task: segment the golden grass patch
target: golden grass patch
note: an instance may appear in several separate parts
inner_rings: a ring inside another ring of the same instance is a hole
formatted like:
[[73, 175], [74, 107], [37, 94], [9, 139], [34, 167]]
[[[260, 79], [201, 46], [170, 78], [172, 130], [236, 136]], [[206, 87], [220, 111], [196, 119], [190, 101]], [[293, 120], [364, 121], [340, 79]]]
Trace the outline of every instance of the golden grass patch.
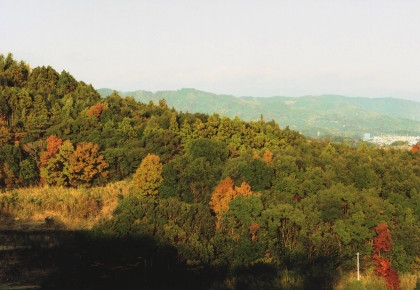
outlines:
[[129, 182], [125, 181], [114, 182], [102, 187], [84, 188], [72, 188], [45, 186], [41, 187], [33, 187], [10, 190], [0, 195], [0, 211], [4, 214], [8, 214], [16, 219], [36, 221], [53, 221], [61, 224], [70, 229], [88, 229], [94, 226], [98, 221], [111, 218], [112, 214], [120, 199], [129, 194]]

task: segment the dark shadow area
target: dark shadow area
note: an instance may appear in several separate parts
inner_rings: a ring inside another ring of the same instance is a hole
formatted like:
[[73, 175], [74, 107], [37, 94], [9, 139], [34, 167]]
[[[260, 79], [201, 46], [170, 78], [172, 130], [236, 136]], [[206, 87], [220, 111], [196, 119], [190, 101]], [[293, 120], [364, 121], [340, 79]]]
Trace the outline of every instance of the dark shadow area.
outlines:
[[41, 286], [42, 289], [203, 289], [208, 288], [211, 282], [223, 277], [219, 269], [215, 269], [199, 267], [189, 267], [185, 263], [178, 261], [176, 249], [168, 245], [161, 244], [149, 237], [130, 237], [122, 239], [118, 239], [107, 237], [94, 237], [89, 231], [72, 231], [58, 230], [16, 231], [0, 231], [0, 237], [4, 247], [0, 251], [0, 284], [33, 285]]
[[75, 231], [63, 230], [57, 225], [48, 221], [42, 224], [25, 223], [19, 223], [2, 219], [2, 225], [13, 226], [13, 230], [0, 227], [0, 288], [30, 286], [35, 287], [27, 289], [188, 289], [313, 289], [314, 285], [319, 289], [330, 289], [334, 273], [321, 266], [318, 270], [311, 269], [312, 275], [302, 273], [303, 282], [299, 288], [286, 286], [278, 282], [285, 277], [279, 276], [279, 268], [273, 265], [265, 264], [257, 264], [252, 266], [229, 269], [228, 265], [219, 267], [190, 265], [178, 259], [178, 252], [176, 248], [148, 236], [130, 236], [123, 238], [117, 238], [91, 231]]

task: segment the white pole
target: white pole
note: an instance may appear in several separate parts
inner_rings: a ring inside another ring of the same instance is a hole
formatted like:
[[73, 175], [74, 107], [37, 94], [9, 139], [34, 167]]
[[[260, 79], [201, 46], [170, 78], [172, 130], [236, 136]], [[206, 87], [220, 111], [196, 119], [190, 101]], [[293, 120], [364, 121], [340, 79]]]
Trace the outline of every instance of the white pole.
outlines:
[[357, 252], [357, 280], [360, 281], [360, 277], [359, 266], [359, 252]]

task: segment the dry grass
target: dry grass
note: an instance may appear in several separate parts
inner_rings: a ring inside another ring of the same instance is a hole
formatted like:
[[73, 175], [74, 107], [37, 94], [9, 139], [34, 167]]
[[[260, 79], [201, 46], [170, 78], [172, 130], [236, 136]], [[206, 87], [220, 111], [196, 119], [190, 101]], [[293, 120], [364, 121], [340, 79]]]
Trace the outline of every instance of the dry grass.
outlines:
[[53, 220], [61, 224], [70, 229], [89, 229], [100, 220], [111, 218], [113, 211], [118, 204], [118, 200], [129, 193], [129, 182], [123, 181], [114, 183], [110, 183], [103, 187], [96, 187], [87, 189], [83, 188], [76, 189], [74, 188], [52, 187], [48, 186], [40, 187], [22, 188], [8, 191], [0, 195], [0, 212], [12, 215], [15, 219], [37, 221]]
[[410, 290], [412, 289], [416, 289], [416, 286], [419, 279], [419, 275], [413, 274], [404, 274], [400, 276], [400, 285], [401, 289], [406, 289]]
[[[340, 278], [340, 279], [334, 287], [334, 289], [339, 290], [389, 290], [384, 279], [377, 276], [371, 272], [365, 273], [361, 273], [360, 277], [360, 281], [357, 281], [357, 274], [354, 272], [350, 272]], [[418, 280], [418, 275], [406, 273], [400, 275], [400, 288], [404, 290], [412, 290], [416, 289], [416, 285]]]
[[386, 290], [388, 289], [386, 285], [385, 280], [378, 277], [372, 273], [360, 273], [360, 281], [357, 281], [357, 276], [356, 272], [351, 272], [342, 276], [333, 289], [342, 290], [365, 290], [369, 289], [374, 290]]

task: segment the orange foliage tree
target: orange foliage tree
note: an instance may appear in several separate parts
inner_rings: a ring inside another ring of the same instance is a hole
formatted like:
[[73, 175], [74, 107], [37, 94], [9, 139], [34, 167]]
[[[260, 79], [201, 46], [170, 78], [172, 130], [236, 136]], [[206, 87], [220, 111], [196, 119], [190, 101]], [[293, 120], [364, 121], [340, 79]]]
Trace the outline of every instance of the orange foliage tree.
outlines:
[[420, 152], [420, 147], [417, 143], [416, 145], [413, 145], [411, 149], [411, 152], [414, 153], [416, 152]]
[[234, 181], [229, 177], [228, 177], [222, 181], [221, 182], [215, 189], [213, 193], [209, 204], [214, 213], [218, 216], [223, 212], [227, 211], [228, 207], [228, 203], [234, 198], [235, 194], [236, 194], [235, 189]]
[[107, 169], [109, 166], [102, 155], [99, 154], [99, 145], [89, 142], [84, 142], [77, 144], [75, 150], [73, 144], [68, 140], [64, 141], [60, 138], [53, 135], [47, 138], [47, 147], [40, 157], [40, 174], [43, 181], [51, 185], [68, 186], [76, 186], [84, 184], [89, 186], [92, 181], [100, 176], [107, 178]]
[[273, 153], [271, 151], [267, 150], [263, 153], [263, 157], [262, 157], [265, 162], [267, 163], [271, 163], [273, 160]]
[[90, 184], [92, 180], [100, 176], [107, 178], [108, 173], [107, 169], [109, 166], [102, 155], [100, 155], [99, 148], [98, 144], [95, 144], [91, 142], [82, 142], [77, 144], [74, 153], [70, 156], [69, 161], [69, 167], [70, 177], [69, 181], [72, 186], [77, 186], [83, 184]]
[[212, 195], [209, 203], [211, 210], [215, 213], [218, 220], [219, 221], [222, 214], [229, 209], [229, 203], [238, 196], [248, 197], [253, 194], [250, 185], [245, 182], [242, 183], [240, 187], [236, 187], [233, 180], [229, 176], [223, 180], [215, 189]]
[[50, 183], [50, 177], [48, 173], [49, 170], [47, 168], [50, 161], [51, 160], [56, 156], [59, 151], [60, 146], [63, 144], [63, 140], [61, 138], [57, 137], [54, 135], [50, 135], [46, 140], [47, 145], [46, 147], [46, 151], [43, 152], [40, 156], [40, 162], [39, 166], [41, 175], [41, 181], [44, 182]]
[[253, 156], [251, 156], [255, 159], [256, 159], [260, 158], [259, 154], [257, 153], [259, 152], [253, 151]]
[[89, 109], [86, 114], [88, 117], [93, 116], [100, 117], [101, 113], [107, 109], [104, 104], [98, 103], [89, 108]]
[[395, 269], [392, 268], [389, 260], [385, 257], [380, 254], [384, 252], [389, 252], [392, 245], [391, 236], [390, 232], [386, 224], [382, 224], [375, 227], [375, 231], [377, 234], [373, 241], [373, 257], [372, 255], [373, 262], [376, 267], [375, 270], [378, 275], [384, 277], [386, 281], [386, 283], [390, 289], [400, 289], [399, 285], [400, 283], [398, 274]]
[[63, 144], [63, 140], [62, 139], [55, 136], [56, 135], [51, 135], [46, 139], [47, 145], [47, 150], [41, 154], [40, 159], [40, 167], [46, 167], [48, 163], [48, 161], [58, 153], [59, 149], [59, 147]]

